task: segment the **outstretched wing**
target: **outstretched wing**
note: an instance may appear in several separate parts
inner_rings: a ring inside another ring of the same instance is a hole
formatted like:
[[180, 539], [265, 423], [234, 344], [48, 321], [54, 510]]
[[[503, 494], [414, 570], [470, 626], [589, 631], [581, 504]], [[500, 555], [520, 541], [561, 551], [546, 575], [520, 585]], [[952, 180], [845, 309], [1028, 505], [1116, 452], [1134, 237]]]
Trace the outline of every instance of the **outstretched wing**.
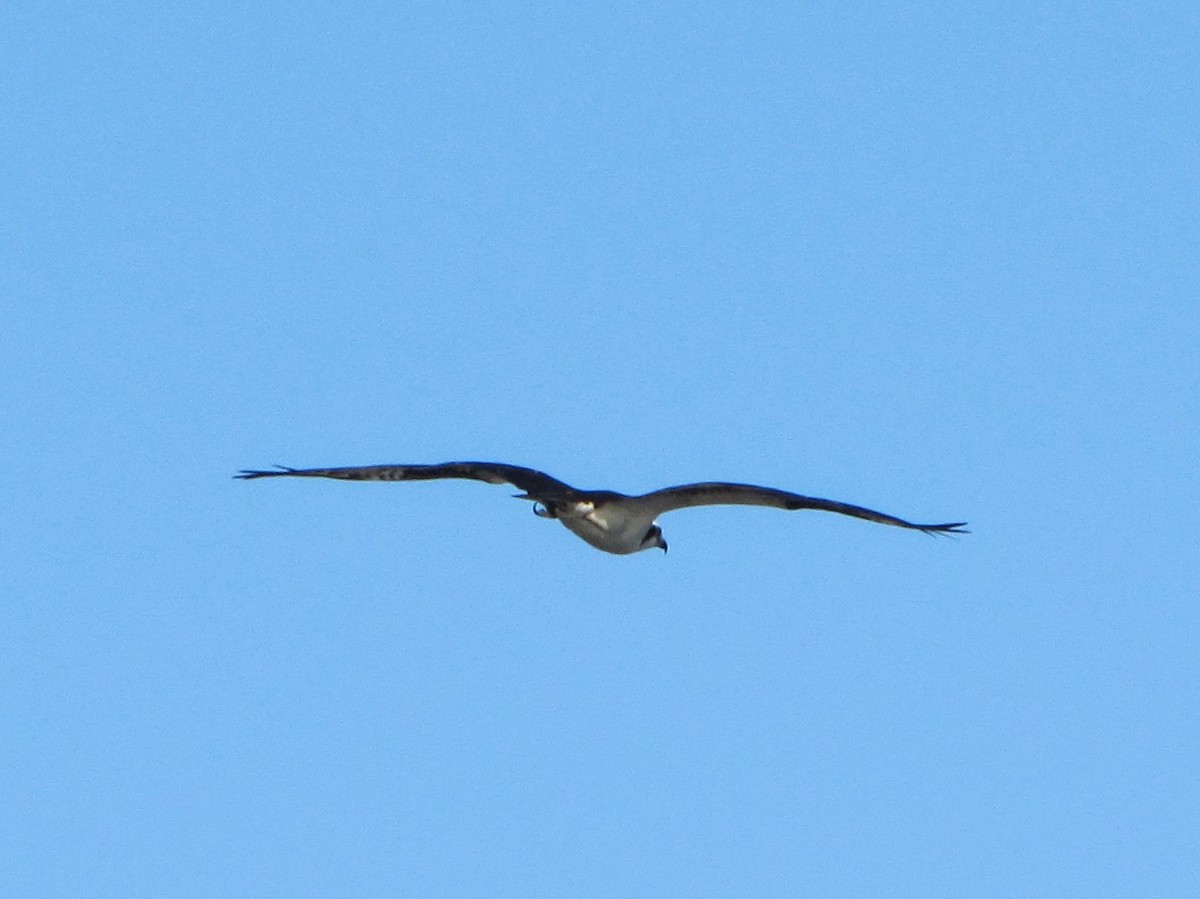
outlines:
[[247, 480], [268, 477], [318, 477], [365, 481], [404, 481], [442, 479], [472, 479], [494, 484], [509, 483], [535, 497], [571, 494], [574, 490], [564, 483], [542, 472], [528, 468], [500, 463], [467, 461], [436, 464], [394, 465], [301, 469], [278, 466], [276, 470], [244, 470], [234, 477]]
[[966, 533], [965, 522], [934, 524], [918, 524], [860, 506], [826, 499], [805, 496], [777, 489], [737, 483], [709, 482], [670, 487], [634, 498], [645, 509], [652, 510], [654, 516], [680, 508], [707, 505], [758, 505], [788, 510], [811, 509], [833, 512], [883, 524], [918, 530], [929, 534]]

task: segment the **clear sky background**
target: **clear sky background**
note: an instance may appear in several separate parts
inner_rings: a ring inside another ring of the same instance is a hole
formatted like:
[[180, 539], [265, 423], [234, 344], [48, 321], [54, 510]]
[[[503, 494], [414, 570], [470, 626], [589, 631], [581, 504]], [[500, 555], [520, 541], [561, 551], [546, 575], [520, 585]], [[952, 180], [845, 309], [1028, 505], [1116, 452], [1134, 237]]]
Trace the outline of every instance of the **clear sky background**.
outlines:
[[[0, 894], [7, 896], [1180, 896], [1200, 893], [1200, 352], [1200, 12], [1195, 3], [1006, 3], [424, 4], [8, 4], [1, 18], [0, 523]], [[971, 536], [942, 540], [823, 513], [739, 508], [685, 510], [662, 519], [671, 552], [608, 557], [484, 483], [234, 482], [239, 468], [475, 459], [534, 465], [578, 486], [638, 492], [692, 480], [739, 479], [854, 502], [922, 521], [969, 520]]]

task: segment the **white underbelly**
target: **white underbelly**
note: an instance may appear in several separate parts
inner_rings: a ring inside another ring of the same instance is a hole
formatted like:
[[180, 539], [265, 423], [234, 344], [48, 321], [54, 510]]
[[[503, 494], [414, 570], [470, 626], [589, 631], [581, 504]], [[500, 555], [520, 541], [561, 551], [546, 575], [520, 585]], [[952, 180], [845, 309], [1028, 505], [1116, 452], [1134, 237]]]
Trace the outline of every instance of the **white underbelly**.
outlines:
[[628, 554], [638, 551], [641, 547], [644, 528], [633, 526], [631, 522], [612, 522], [593, 510], [585, 514], [577, 516], [560, 516], [559, 520], [568, 529], [597, 549], [616, 554]]

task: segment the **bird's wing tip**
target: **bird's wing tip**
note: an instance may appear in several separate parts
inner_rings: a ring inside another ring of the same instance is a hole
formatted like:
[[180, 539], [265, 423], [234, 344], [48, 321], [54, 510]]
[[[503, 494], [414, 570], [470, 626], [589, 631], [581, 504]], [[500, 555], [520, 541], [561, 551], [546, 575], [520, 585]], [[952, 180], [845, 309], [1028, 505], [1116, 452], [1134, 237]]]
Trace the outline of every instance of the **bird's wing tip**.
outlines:
[[297, 469], [277, 464], [274, 467], [279, 470], [274, 471], [266, 470], [252, 470], [242, 469], [238, 474], [234, 475], [234, 479], [242, 479], [246, 480], [267, 477], [283, 475], [294, 473]]
[[960, 535], [972, 533], [966, 527], [967, 522], [958, 522], [927, 526], [920, 528], [927, 533], [934, 535], [949, 535], [956, 534]]

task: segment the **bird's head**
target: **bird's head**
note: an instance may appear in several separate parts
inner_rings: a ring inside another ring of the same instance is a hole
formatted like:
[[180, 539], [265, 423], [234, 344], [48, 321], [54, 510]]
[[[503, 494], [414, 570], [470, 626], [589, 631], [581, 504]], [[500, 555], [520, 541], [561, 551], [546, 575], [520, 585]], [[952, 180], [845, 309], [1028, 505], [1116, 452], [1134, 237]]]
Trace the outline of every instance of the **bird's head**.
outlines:
[[654, 548], [661, 548], [666, 554], [668, 546], [662, 535], [662, 528], [655, 523], [648, 530], [641, 542], [639, 550]]

